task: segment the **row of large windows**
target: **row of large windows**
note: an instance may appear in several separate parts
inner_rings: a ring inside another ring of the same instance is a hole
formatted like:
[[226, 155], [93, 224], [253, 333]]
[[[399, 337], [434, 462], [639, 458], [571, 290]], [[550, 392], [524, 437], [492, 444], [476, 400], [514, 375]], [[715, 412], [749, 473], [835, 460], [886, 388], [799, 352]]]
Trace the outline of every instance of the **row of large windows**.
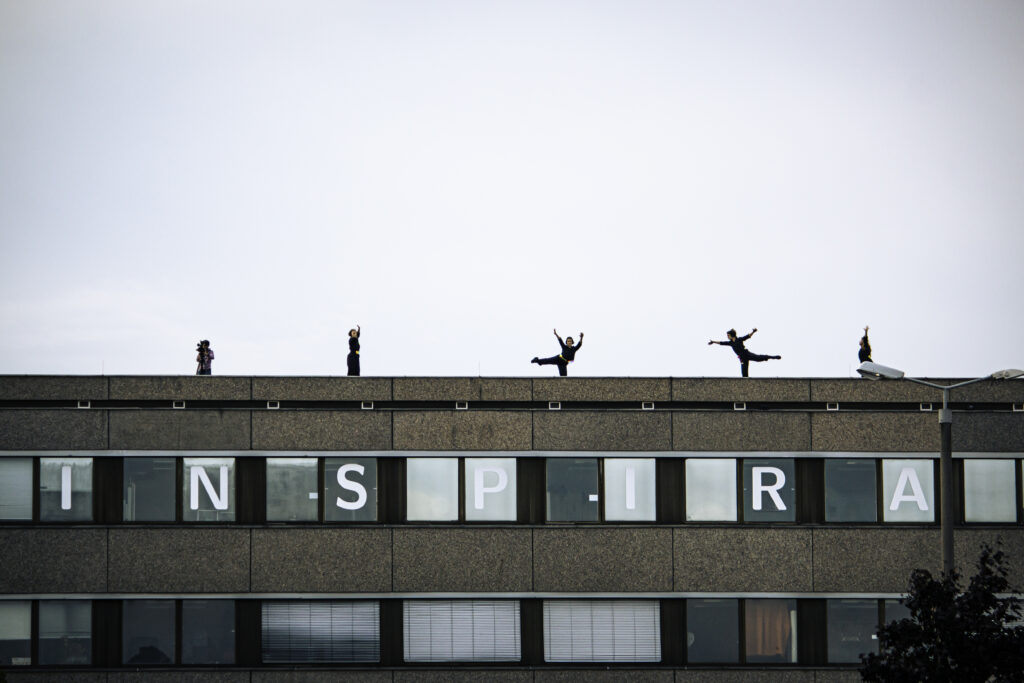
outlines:
[[[48, 522], [450, 522], [721, 522], [930, 523], [936, 520], [937, 461], [931, 459], [639, 458], [456, 458], [280, 457], [254, 458], [157, 456], [116, 458], [62, 457], [0, 457], [0, 520], [36, 520]], [[1011, 458], [972, 458], [956, 462], [960, 520], [969, 523], [1021, 523], [1020, 491], [1024, 462]], [[250, 511], [239, 516], [240, 503]], [[244, 485], [238, 478], [244, 465]]]
[[[536, 617], [541, 623], [540, 661], [551, 663], [635, 662], [657, 664], [673, 659], [692, 664], [846, 664], [859, 662], [859, 654], [877, 651], [877, 625], [909, 615], [899, 601], [871, 599], [717, 598], [676, 600], [592, 599], [517, 600], [512, 599], [289, 601], [239, 601], [252, 609], [236, 614], [236, 601], [211, 599], [97, 601], [78, 600], [0, 601], [0, 666], [81, 666], [118, 664], [123, 666], [230, 665], [239, 663], [246, 636], [255, 644], [252, 664], [369, 664], [382, 662], [382, 634], [401, 632], [400, 660], [409, 663], [452, 662], [529, 663], [522, 636]], [[116, 644], [115, 650], [93, 638], [94, 628]], [[259, 618], [259, 630], [243, 628], [243, 621], [251, 616]], [[109, 628], [109, 621], [119, 621], [119, 634]], [[105, 615], [94, 614], [93, 605], [102, 606]], [[381, 610], [389, 603], [401, 609]]]

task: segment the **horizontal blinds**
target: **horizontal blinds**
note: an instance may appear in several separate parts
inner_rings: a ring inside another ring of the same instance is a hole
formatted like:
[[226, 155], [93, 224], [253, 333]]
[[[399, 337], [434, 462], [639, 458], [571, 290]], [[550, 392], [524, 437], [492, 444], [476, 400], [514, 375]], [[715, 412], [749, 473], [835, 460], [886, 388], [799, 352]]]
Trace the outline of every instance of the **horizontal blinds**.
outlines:
[[518, 600], [408, 600], [403, 603], [404, 624], [404, 650], [406, 662], [478, 661], [519, 661], [521, 657], [520, 634], [520, 606]]
[[660, 604], [654, 600], [550, 600], [544, 602], [544, 630], [545, 662], [657, 662], [661, 660], [660, 635]]
[[263, 658], [264, 663], [368, 662], [378, 662], [380, 657], [379, 601], [318, 601], [314, 602], [266, 602], [262, 604]]

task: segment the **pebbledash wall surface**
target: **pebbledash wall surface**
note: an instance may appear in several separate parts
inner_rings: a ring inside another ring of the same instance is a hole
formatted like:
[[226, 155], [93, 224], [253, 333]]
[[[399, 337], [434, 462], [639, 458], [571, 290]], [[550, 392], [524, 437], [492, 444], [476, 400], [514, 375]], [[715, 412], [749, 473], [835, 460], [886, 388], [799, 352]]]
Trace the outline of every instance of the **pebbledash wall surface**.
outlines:
[[[901, 614], [899, 599], [912, 569], [939, 567], [938, 391], [913, 384], [852, 379], [167, 377], [0, 376], [0, 669], [10, 681], [538, 681], [855, 681], [856, 654], [872, 649], [876, 625]], [[981, 543], [1000, 541], [1010, 557], [1011, 582], [1024, 587], [1024, 381], [991, 381], [953, 391], [957, 564], [969, 572]]]

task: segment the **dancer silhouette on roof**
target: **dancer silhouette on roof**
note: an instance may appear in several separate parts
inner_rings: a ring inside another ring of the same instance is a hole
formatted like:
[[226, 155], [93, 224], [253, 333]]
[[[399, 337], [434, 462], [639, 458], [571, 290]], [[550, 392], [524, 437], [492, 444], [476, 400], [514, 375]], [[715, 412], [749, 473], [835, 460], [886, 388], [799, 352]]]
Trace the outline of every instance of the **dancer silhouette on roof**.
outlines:
[[560, 337], [555, 328], [554, 333], [561, 347], [561, 353], [555, 356], [542, 359], [535, 357], [530, 361], [539, 365], [558, 365], [559, 376], [567, 376], [567, 370], [568, 364], [574, 361], [575, 354], [582, 346], [584, 334], [582, 331], [579, 335], [579, 344], [575, 345], [572, 337], [569, 337], [564, 340]]
[[731, 329], [727, 331], [728, 341], [716, 341], [712, 340], [708, 342], [709, 345], [716, 344], [724, 346], [730, 346], [736, 354], [740, 361], [742, 377], [748, 377], [749, 365], [750, 361], [759, 362], [774, 359], [781, 359], [781, 355], [768, 355], [754, 354], [745, 348], [744, 342], [757, 332], [757, 328], [753, 328], [749, 334], [738, 338], [735, 329]]

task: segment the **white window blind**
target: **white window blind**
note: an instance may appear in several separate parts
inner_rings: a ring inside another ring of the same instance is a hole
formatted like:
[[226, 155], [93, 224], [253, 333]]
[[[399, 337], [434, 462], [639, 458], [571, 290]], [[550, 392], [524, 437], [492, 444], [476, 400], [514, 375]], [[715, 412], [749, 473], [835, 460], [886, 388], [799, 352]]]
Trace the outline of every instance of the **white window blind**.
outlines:
[[660, 604], [653, 600], [549, 600], [544, 602], [544, 630], [545, 662], [657, 662], [661, 660], [660, 641]]
[[378, 662], [380, 657], [379, 601], [308, 601], [304, 602], [265, 602], [262, 607], [262, 639], [263, 659], [264, 663], [369, 662]]
[[519, 661], [521, 657], [520, 632], [520, 606], [518, 600], [408, 600], [403, 603], [404, 652], [406, 661], [415, 662], [472, 661]]

